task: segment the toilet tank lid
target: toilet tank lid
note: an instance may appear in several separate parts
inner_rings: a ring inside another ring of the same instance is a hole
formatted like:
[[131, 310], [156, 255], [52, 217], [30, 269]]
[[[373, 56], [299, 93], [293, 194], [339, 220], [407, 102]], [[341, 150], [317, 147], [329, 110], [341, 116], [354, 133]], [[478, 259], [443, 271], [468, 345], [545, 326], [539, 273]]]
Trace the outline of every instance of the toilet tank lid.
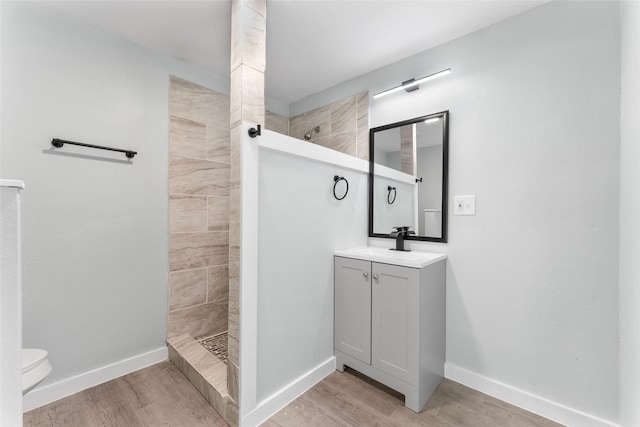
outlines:
[[441, 209], [424, 209], [424, 212], [441, 212]]
[[24, 189], [24, 182], [20, 180], [8, 179], [0, 179], [0, 187], [11, 187], [15, 188]]
[[48, 352], [44, 350], [40, 349], [33, 349], [27, 348], [22, 350], [22, 373], [26, 372], [32, 369], [41, 363], [47, 358]]

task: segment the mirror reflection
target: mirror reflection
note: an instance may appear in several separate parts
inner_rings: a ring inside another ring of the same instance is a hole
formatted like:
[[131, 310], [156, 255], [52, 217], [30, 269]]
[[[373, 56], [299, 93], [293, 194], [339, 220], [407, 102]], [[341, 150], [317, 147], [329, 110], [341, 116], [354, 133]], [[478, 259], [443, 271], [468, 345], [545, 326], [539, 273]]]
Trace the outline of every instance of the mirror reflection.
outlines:
[[409, 226], [414, 233], [408, 239], [446, 242], [446, 198], [448, 135], [448, 113], [447, 111], [375, 128], [370, 131], [370, 216], [369, 233], [370, 237], [389, 237], [394, 227]]

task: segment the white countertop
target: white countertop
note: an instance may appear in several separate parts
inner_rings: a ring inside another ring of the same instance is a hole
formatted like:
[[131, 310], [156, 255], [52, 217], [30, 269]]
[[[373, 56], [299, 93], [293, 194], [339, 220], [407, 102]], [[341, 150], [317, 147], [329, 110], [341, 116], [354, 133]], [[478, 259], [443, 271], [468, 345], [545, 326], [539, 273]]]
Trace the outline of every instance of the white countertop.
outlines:
[[335, 250], [334, 255], [342, 257], [364, 260], [414, 268], [422, 268], [428, 265], [438, 262], [447, 258], [446, 254], [418, 251], [413, 250], [409, 252], [404, 252], [387, 249], [389, 248], [369, 247], [359, 247], [342, 250]]

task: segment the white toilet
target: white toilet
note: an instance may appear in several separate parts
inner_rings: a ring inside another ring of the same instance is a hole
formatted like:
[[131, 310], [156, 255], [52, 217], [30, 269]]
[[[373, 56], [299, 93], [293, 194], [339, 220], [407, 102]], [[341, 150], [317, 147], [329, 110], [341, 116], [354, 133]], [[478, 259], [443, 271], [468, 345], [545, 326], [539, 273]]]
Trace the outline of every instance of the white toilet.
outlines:
[[442, 237], [442, 209], [424, 209], [425, 227], [425, 236], [438, 238]]
[[27, 393], [48, 376], [52, 370], [52, 367], [47, 358], [47, 351], [40, 349], [36, 349], [22, 348], [22, 393], [23, 395]]

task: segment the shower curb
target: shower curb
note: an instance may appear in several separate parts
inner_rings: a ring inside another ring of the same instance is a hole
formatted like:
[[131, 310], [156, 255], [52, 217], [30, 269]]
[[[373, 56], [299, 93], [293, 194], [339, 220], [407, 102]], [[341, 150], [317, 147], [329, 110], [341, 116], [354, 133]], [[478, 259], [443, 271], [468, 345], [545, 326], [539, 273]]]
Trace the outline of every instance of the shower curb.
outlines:
[[169, 350], [169, 359], [182, 373], [221, 416], [232, 426], [238, 426], [238, 405], [227, 393], [227, 366], [207, 350], [188, 334], [184, 334], [179, 336], [170, 338], [167, 342]]

